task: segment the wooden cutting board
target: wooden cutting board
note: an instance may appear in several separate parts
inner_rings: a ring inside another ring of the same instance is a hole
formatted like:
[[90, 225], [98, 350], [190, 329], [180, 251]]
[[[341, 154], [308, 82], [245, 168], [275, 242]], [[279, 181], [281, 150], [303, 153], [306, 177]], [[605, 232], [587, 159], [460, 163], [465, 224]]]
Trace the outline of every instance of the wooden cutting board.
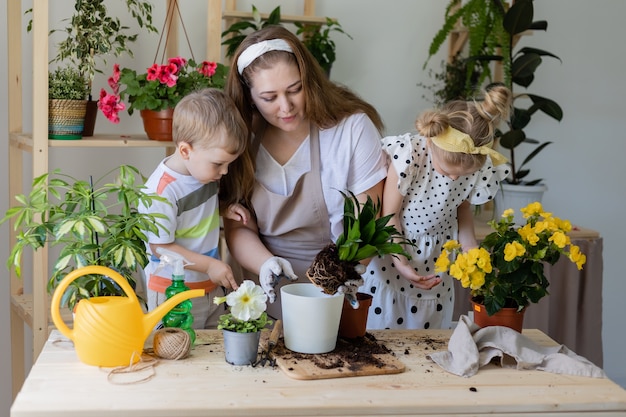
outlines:
[[339, 338], [336, 347], [332, 352], [321, 354], [305, 354], [294, 352], [286, 348], [282, 337], [269, 354], [276, 361], [276, 365], [288, 376], [295, 379], [308, 380], [349, 377], [373, 375], [392, 374], [404, 372], [406, 366], [396, 358], [392, 352], [379, 342], [368, 332], [365, 337], [350, 340]]

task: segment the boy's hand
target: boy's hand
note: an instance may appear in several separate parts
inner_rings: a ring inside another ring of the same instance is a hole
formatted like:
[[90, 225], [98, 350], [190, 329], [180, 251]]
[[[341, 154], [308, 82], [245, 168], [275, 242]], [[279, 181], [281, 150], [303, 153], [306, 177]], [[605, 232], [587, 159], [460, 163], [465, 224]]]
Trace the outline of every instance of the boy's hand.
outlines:
[[206, 272], [212, 282], [220, 286], [222, 286], [228, 289], [232, 289], [236, 290], [238, 287], [237, 281], [235, 279], [231, 267], [227, 264], [221, 261], [216, 260], [216, 262], [212, 262]]

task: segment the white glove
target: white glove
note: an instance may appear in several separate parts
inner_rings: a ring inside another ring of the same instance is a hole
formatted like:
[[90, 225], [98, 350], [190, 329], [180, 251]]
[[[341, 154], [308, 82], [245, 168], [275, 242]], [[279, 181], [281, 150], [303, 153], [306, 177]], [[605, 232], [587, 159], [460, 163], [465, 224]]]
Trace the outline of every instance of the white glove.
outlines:
[[337, 292], [344, 295], [350, 304], [353, 309], [357, 309], [359, 306], [359, 302], [356, 295], [359, 287], [364, 284], [363, 278], [358, 280], [349, 280], [339, 287], [338, 286]]
[[286, 259], [274, 256], [264, 262], [260, 269], [259, 278], [260, 284], [267, 295], [271, 304], [275, 301], [276, 295], [274, 288], [282, 276], [292, 281], [294, 281], [298, 279], [297, 275], [295, 274], [291, 265]]
[[[359, 302], [356, 295], [358, 291], [358, 289], [364, 282], [362, 278], [356, 280], [348, 280], [341, 286], [337, 290], [337, 292], [343, 294], [350, 304], [354, 310], [359, 307]], [[357, 264], [354, 268], [358, 274], [362, 274], [366, 272], [366, 267], [361, 264]]]

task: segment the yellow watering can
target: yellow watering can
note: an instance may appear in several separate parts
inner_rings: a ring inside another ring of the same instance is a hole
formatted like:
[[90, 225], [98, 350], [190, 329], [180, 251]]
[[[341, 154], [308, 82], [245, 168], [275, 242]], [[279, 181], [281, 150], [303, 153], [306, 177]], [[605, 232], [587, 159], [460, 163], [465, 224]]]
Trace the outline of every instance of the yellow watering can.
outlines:
[[[136, 294], [126, 279], [112, 269], [102, 266], [87, 266], [72, 271], [60, 282], [53, 295], [51, 303], [51, 313], [53, 321], [59, 331], [74, 342], [78, 358], [84, 363], [97, 366], [110, 367], [129, 365], [139, 360], [146, 340], [160, 319], [178, 304], [188, 299], [202, 296], [206, 293], [201, 289], [184, 291], [167, 300], [151, 312], [144, 314]], [[76, 306], [73, 329], [69, 328], [60, 316], [60, 301], [63, 294], [72, 281], [82, 276], [94, 274], [110, 277], [120, 286], [127, 296], [103, 296], [80, 300]]]

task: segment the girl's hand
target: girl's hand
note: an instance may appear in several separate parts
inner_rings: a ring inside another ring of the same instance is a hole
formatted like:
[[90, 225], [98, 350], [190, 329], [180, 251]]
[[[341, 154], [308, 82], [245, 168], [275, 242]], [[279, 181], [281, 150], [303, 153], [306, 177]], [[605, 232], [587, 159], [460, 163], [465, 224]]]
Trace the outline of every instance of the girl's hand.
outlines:
[[413, 284], [415, 287], [426, 290], [429, 290], [441, 283], [441, 278], [436, 275], [421, 276], [417, 274], [415, 270], [408, 264], [401, 262], [396, 262], [395, 264], [396, 268], [405, 279]]

